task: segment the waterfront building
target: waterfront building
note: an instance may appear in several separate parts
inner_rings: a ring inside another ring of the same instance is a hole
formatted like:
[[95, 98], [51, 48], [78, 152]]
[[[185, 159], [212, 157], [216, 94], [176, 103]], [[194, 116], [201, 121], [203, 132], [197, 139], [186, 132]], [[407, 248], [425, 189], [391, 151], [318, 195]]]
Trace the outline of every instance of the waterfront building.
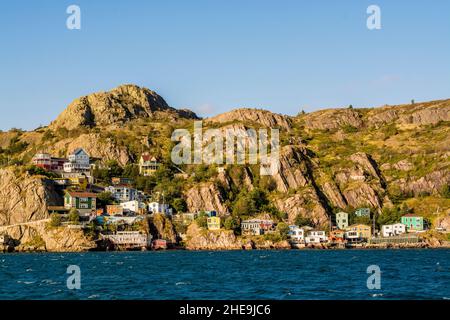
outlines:
[[358, 236], [362, 239], [369, 239], [371, 236], [371, 226], [366, 225], [362, 224], [355, 224], [346, 228], [346, 231], [352, 231], [356, 232]]
[[220, 230], [220, 225], [221, 221], [220, 217], [212, 216], [214, 217], [208, 217], [207, 220], [207, 224], [208, 230]]
[[328, 240], [327, 235], [326, 237], [326, 232], [321, 230], [311, 230], [305, 238], [305, 243], [307, 244], [311, 243], [315, 244], [327, 242]]
[[406, 225], [401, 223], [397, 223], [395, 224], [383, 225], [382, 228], [382, 236], [385, 237], [389, 237], [398, 235], [402, 234], [406, 232]]
[[64, 198], [64, 207], [67, 209], [76, 208], [80, 216], [89, 216], [91, 213], [96, 212], [96, 204], [97, 194], [89, 192], [77, 191], [66, 191]]
[[139, 173], [144, 176], [149, 176], [153, 175], [154, 172], [158, 170], [161, 164], [160, 164], [156, 158], [156, 157], [152, 156], [148, 153], [143, 153], [140, 158], [139, 163]]
[[270, 230], [273, 228], [274, 224], [272, 220], [254, 219], [248, 219], [250, 220], [245, 220], [241, 222], [241, 228], [242, 234], [259, 235], [261, 235]]
[[149, 235], [141, 233], [138, 231], [119, 231], [114, 234], [102, 234], [101, 237], [105, 240], [109, 240], [113, 244], [119, 247], [132, 248], [146, 248], [150, 246], [152, 237]]
[[339, 229], [343, 230], [348, 227], [348, 213], [344, 212], [341, 211], [341, 212], [336, 213], [336, 224]]
[[330, 231], [329, 237], [329, 241], [332, 242], [344, 242], [345, 238], [345, 231], [343, 230], [338, 229]]
[[407, 230], [407, 232], [412, 232], [421, 231], [425, 230], [424, 217], [413, 214], [407, 214], [401, 217], [401, 223], [405, 225]]
[[290, 239], [296, 242], [304, 242], [305, 234], [305, 230], [296, 225], [290, 225], [289, 228], [288, 237], [289, 235]]

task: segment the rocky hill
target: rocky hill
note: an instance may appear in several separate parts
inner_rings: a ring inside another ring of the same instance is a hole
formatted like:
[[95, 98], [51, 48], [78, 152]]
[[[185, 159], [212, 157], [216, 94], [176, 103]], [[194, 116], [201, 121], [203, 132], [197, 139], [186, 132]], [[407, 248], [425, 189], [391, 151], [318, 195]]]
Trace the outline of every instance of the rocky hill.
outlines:
[[[289, 116], [258, 109], [238, 109], [204, 120], [204, 127], [239, 130], [258, 127], [279, 128], [281, 144], [280, 171], [272, 177], [260, 177], [258, 165], [230, 165], [219, 173], [216, 165], [185, 165], [180, 168], [186, 173], [182, 178], [176, 175], [181, 172], [169, 161], [172, 144], [170, 137], [175, 128], [192, 129], [196, 114], [187, 110], [177, 110], [168, 106], [164, 99], [151, 90], [131, 85], [124, 85], [105, 93], [96, 93], [77, 99], [50, 125], [30, 132], [16, 130], [0, 133], [0, 166], [18, 168], [27, 167], [35, 151], [46, 150], [57, 156], [65, 156], [76, 147], [83, 147], [106, 168], [114, 161], [123, 169], [122, 173], [136, 178], [138, 186], [148, 192], [164, 191], [170, 204], [184, 203], [185, 210], [192, 211], [216, 209], [222, 214], [244, 217], [265, 213], [290, 223], [302, 218], [317, 226], [327, 226], [330, 217], [338, 210], [351, 210], [365, 205], [381, 215], [392, 214], [392, 210], [404, 207], [434, 219], [440, 219], [450, 211], [449, 189], [450, 177], [450, 100], [360, 109], [347, 108], [329, 109]], [[52, 190], [32, 177], [20, 178], [11, 174], [10, 169], [0, 171], [0, 225], [45, 216], [45, 202], [52, 198]], [[145, 179], [135, 175], [135, 165], [139, 155], [146, 150], [162, 159], [165, 168], [156, 178]]]
[[195, 119], [198, 117], [194, 113], [188, 110], [177, 110], [168, 106], [165, 100], [153, 91], [133, 85], [122, 85], [108, 92], [103, 92], [91, 94], [74, 100], [60, 116], [55, 121], [51, 123], [50, 128], [55, 129], [60, 127], [64, 127], [69, 130], [82, 126], [108, 126], [112, 124], [122, 124], [134, 119], [143, 118], [158, 119], [156, 118], [173, 119], [180, 118]]

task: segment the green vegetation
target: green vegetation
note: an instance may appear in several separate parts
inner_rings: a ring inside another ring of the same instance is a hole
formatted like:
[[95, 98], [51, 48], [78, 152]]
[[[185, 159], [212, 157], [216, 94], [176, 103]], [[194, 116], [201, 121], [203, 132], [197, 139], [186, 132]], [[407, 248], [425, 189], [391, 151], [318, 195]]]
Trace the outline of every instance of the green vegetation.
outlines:
[[61, 226], [62, 220], [61, 216], [59, 214], [55, 213], [50, 215], [50, 219], [49, 226], [54, 228], [57, 227]]

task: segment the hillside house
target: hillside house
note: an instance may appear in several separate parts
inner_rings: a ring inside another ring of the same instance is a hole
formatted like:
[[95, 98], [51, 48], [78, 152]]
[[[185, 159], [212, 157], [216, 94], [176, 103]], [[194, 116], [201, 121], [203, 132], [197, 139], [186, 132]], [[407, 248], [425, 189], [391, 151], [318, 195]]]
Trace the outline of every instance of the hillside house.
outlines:
[[150, 204], [149, 202], [148, 208], [150, 213], [163, 213], [166, 215], [172, 215], [172, 209], [168, 206], [170, 205], [162, 203], [156, 202], [151, 202]]
[[121, 185], [130, 186], [133, 184], [133, 179], [121, 177], [112, 177], [111, 180], [112, 185], [117, 186]]
[[341, 211], [341, 212], [336, 213], [336, 225], [338, 228], [339, 229], [343, 230], [348, 227], [348, 213], [344, 212]]
[[207, 226], [208, 230], [220, 230], [221, 226], [221, 218], [219, 217], [214, 216], [212, 217], [208, 217], [207, 220]]
[[118, 202], [126, 202], [130, 201], [137, 200], [138, 194], [137, 190], [128, 186], [122, 185], [117, 185], [113, 186], [109, 186], [105, 188], [105, 191], [111, 193], [113, 198]]
[[143, 153], [140, 158], [139, 163], [139, 171], [140, 175], [147, 176], [152, 176], [154, 172], [158, 170], [161, 164], [160, 164], [156, 158], [156, 157], [152, 156], [148, 153]]
[[422, 231], [426, 229], [424, 219], [422, 216], [420, 216], [413, 214], [407, 214], [401, 217], [401, 223], [405, 225], [406, 227], [407, 232], [413, 232]]
[[370, 208], [360, 208], [356, 210], [355, 211], [355, 215], [358, 217], [369, 217], [370, 219]]
[[250, 220], [245, 220], [241, 222], [241, 226], [242, 234], [257, 235], [261, 235], [268, 231], [272, 229], [275, 223], [271, 220], [255, 219], [248, 219]]
[[121, 202], [120, 205], [123, 209], [123, 213], [125, 214], [132, 215], [137, 215], [135, 214], [142, 215], [147, 214], [147, 208], [146, 204], [140, 201], [136, 200], [132, 200], [132, 201]]
[[89, 174], [90, 170], [90, 158], [86, 151], [85, 150], [81, 148], [77, 148], [74, 152], [69, 155], [68, 160], [68, 161], [64, 163], [64, 172], [69, 173], [85, 173]]
[[74, 208], [78, 210], [80, 216], [88, 216], [92, 213], [96, 213], [96, 203], [97, 195], [94, 193], [79, 191], [66, 191], [64, 198], [64, 208], [69, 209]]
[[198, 214], [196, 213], [178, 213], [173, 216], [173, 221], [176, 222], [180, 223], [184, 225], [188, 225], [194, 221], [198, 216]]
[[47, 153], [41, 152], [42, 153], [37, 153], [32, 159], [32, 163], [36, 166], [44, 169], [48, 171], [58, 172], [62, 172], [64, 169], [64, 164], [67, 160], [68, 159], [60, 158], [56, 158]]
[[107, 214], [112, 216], [119, 215], [123, 215], [124, 207], [120, 205], [106, 205], [106, 212]]

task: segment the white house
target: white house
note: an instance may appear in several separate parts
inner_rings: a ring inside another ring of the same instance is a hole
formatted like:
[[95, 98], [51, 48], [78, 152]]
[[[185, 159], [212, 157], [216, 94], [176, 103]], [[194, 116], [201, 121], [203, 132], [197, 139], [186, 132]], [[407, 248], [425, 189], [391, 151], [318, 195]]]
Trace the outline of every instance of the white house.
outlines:
[[122, 206], [124, 213], [141, 214], [147, 213], [146, 212], [146, 205], [142, 202], [135, 200], [131, 200], [133, 201], [129, 201], [120, 203], [120, 206]]
[[382, 228], [382, 235], [383, 237], [387, 237], [399, 235], [405, 233], [406, 233], [406, 227], [404, 224], [400, 223], [395, 223], [397, 224], [383, 225]]
[[138, 193], [136, 189], [123, 185], [120, 185], [116, 186], [110, 186], [104, 189], [106, 190], [104, 191], [111, 192], [112, 196], [116, 201], [121, 202], [126, 202], [136, 200], [138, 200]]
[[167, 215], [172, 215], [172, 209], [168, 207], [170, 206], [168, 204], [164, 204], [157, 202], [152, 202], [148, 205], [150, 213], [163, 213]]
[[294, 225], [290, 225], [289, 228], [289, 232], [288, 234], [289, 236], [293, 241], [302, 242], [305, 240], [305, 231], [304, 229], [299, 227], [299, 226]]
[[69, 155], [68, 160], [69, 161], [64, 163], [64, 172], [71, 173], [86, 173], [90, 172], [90, 158], [86, 151], [85, 150], [81, 148], [77, 148], [73, 153]]
[[313, 230], [308, 232], [308, 236], [305, 237], [305, 243], [320, 243], [327, 242], [328, 240], [327, 236], [325, 231], [317, 230]]

